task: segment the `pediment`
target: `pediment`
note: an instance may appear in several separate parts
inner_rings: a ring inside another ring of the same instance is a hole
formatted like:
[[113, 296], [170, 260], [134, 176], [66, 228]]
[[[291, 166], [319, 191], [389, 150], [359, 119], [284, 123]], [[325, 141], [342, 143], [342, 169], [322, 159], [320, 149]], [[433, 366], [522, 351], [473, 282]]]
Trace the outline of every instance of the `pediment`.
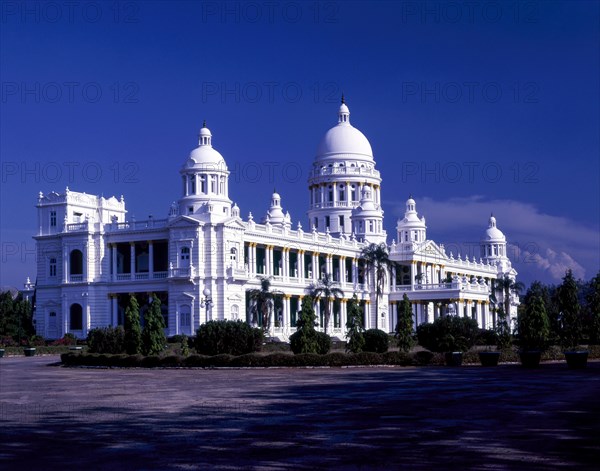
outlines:
[[446, 259], [448, 258], [444, 251], [433, 241], [427, 241], [421, 246], [415, 250], [414, 254], [419, 255], [439, 258]]
[[175, 229], [178, 228], [185, 228], [196, 227], [202, 224], [196, 218], [192, 218], [184, 215], [183, 216], [179, 216], [169, 223], [167, 227]]

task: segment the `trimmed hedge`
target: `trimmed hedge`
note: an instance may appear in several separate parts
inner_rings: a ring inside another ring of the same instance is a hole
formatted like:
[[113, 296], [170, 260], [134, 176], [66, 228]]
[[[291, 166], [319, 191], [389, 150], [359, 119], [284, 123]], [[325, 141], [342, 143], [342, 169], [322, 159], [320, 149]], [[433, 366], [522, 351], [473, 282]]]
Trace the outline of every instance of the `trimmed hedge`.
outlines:
[[194, 342], [195, 349], [199, 354], [212, 355], [226, 354], [233, 355], [240, 355], [260, 351], [264, 338], [264, 333], [261, 329], [252, 327], [248, 324], [240, 320], [236, 321], [222, 320], [214, 320], [201, 325], [198, 330]]
[[[79, 353], [71, 352], [61, 354], [61, 360], [64, 365], [71, 366], [138, 367], [148, 368], [159, 367], [198, 367], [203, 368], [230, 367], [332, 367], [389, 365], [402, 366], [441, 366], [445, 363], [443, 354], [422, 350], [411, 353], [391, 351], [383, 353], [368, 352], [350, 353], [334, 352], [322, 355], [312, 353], [296, 354], [277, 352], [269, 354], [251, 353], [238, 356], [223, 354], [214, 356], [192, 355], [185, 357], [178, 355], [154, 356], [144, 357], [140, 355]], [[518, 350], [513, 348], [501, 351], [500, 362], [519, 362]], [[542, 360], [564, 360], [564, 356], [560, 347], [554, 347], [543, 353]], [[478, 349], [464, 353], [463, 360], [464, 364], [479, 364]], [[600, 346], [593, 345], [588, 347], [590, 359], [600, 358]]]

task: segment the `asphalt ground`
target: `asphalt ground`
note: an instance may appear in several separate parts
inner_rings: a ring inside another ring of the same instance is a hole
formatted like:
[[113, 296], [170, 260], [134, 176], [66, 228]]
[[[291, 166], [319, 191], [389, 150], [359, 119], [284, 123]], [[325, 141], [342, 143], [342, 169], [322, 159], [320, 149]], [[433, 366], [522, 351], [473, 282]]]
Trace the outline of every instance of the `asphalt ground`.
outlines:
[[406, 368], [226, 369], [130, 369], [68, 368], [56, 366], [57, 356], [11, 357], [0, 359], [0, 469], [31, 470], [159, 469], [166, 470], [245, 469], [267, 470], [304, 469], [526, 470], [600, 469], [600, 362], [590, 362], [585, 370], [568, 370], [564, 363], [550, 363], [531, 371], [514, 364], [485, 369], [479, 366]]

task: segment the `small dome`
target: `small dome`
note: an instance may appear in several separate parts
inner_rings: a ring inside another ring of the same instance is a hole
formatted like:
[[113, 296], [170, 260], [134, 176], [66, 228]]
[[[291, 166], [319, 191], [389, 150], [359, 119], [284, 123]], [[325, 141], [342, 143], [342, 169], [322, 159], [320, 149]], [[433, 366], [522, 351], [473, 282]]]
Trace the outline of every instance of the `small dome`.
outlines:
[[496, 218], [492, 215], [489, 220], [489, 224], [484, 237], [483, 241], [505, 242], [506, 240], [505, 236], [496, 226]]
[[338, 112], [338, 124], [326, 132], [317, 149], [316, 160], [323, 158], [330, 157], [340, 154], [350, 154], [371, 160], [373, 159], [373, 152], [370, 143], [363, 133], [351, 125], [349, 117], [350, 114], [348, 106], [343, 101]]
[[212, 135], [210, 131], [206, 126], [205, 121], [199, 133], [199, 145], [190, 153], [187, 166], [192, 167], [198, 165], [207, 165], [214, 166], [214, 169], [219, 169], [226, 170], [226, 164], [222, 155], [212, 147]]

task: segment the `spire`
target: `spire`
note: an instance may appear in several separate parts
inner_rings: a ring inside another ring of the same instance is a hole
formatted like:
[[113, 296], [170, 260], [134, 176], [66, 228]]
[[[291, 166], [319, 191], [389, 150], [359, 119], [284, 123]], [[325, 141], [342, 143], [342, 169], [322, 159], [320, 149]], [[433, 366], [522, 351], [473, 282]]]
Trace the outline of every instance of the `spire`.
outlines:
[[350, 114], [348, 106], [346, 105], [344, 95], [342, 94], [341, 104], [339, 108], [338, 117], [338, 124], [349, 124], [349, 116]]
[[212, 146], [211, 139], [212, 141], [212, 135], [210, 131], [206, 126], [206, 120], [204, 120], [203, 123], [202, 127], [199, 134], [199, 146]]

